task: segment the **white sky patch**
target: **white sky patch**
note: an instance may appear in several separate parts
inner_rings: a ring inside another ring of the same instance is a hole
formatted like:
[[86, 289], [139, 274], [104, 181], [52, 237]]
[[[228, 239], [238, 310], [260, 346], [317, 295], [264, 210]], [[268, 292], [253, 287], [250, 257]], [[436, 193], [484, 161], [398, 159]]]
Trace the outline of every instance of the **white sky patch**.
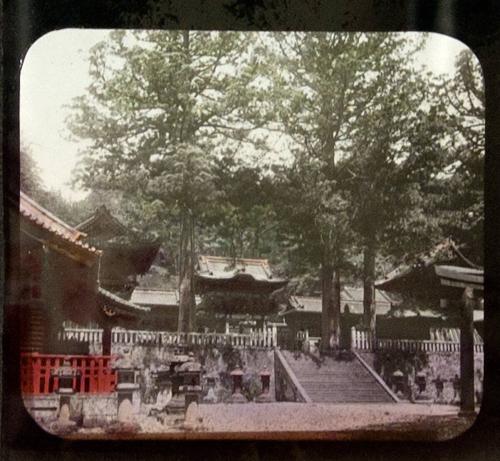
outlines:
[[[88, 58], [90, 49], [97, 43], [107, 37], [110, 31], [106, 30], [65, 29], [44, 35], [32, 45], [25, 58], [21, 73], [20, 108], [21, 144], [29, 149], [40, 168], [42, 180], [48, 188], [61, 192], [66, 199], [77, 200], [85, 196], [84, 192], [76, 189], [70, 184], [72, 171], [78, 161], [77, 154], [83, 144], [69, 139], [70, 134], [65, 121], [70, 112], [67, 107], [75, 97], [85, 94], [86, 89], [91, 82], [88, 71]], [[453, 73], [454, 64], [457, 54], [466, 47], [461, 42], [440, 34], [429, 34], [428, 43], [417, 60], [417, 65], [422, 65], [436, 73]], [[278, 145], [282, 145], [283, 140], [275, 140]]]

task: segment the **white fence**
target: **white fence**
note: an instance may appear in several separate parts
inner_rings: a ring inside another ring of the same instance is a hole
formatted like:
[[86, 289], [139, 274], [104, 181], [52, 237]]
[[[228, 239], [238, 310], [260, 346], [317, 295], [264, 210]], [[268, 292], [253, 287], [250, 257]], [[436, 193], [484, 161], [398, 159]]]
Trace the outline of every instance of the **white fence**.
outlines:
[[69, 328], [65, 327], [63, 332], [58, 335], [59, 340], [72, 340], [82, 342], [86, 342], [90, 344], [102, 344], [102, 338], [103, 330], [99, 329], [83, 328]]
[[[431, 340], [392, 339], [388, 339], [374, 338], [370, 332], [357, 330], [354, 326], [351, 330], [351, 348], [359, 350], [399, 350], [413, 352], [421, 351], [426, 352], [460, 352], [460, 345], [459, 341]], [[479, 353], [483, 353], [483, 344], [480, 338], [475, 334], [474, 352]]]
[[[197, 333], [193, 332], [187, 333], [157, 331], [137, 330], [113, 329], [111, 339], [113, 344], [140, 345], [162, 346], [177, 345], [229, 345], [239, 348], [272, 348], [277, 346], [277, 334], [276, 327], [259, 330], [255, 330], [245, 334], [233, 333]], [[75, 340], [92, 344], [102, 344], [102, 329], [65, 328], [62, 339], [71, 340]]]

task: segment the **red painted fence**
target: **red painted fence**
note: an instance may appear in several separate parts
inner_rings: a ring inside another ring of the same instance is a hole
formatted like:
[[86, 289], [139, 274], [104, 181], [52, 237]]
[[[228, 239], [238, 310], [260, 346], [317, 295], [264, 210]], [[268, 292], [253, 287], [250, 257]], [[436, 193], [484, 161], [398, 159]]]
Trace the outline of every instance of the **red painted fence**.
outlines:
[[116, 373], [111, 367], [111, 356], [56, 355], [33, 353], [21, 353], [21, 387], [23, 394], [37, 395], [52, 393], [58, 389], [58, 377], [52, 374], [52, 369], [54, 371], [63, 366], [65, 361], [69, 362], [70, 366], [78, 371], [78, 375], [73, 378], [73, 389], [79, 393], [89, 393], [93, 394], [114, 392], [116, 382]]

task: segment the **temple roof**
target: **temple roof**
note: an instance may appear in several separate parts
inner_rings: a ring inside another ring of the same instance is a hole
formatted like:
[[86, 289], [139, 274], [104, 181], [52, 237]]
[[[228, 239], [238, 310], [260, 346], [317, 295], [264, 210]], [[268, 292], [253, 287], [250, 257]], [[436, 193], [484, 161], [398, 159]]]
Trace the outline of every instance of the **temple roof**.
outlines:
[[179, 306], [179, 295], [177, 291], [154, 290], [142, 289], [136, 288], [133, 292], [131, 298], [131, 302], [136, 303], [141, 305], [160, 306], [168, 306], [166, 305]]
[[85, 220], [76, 226], [77, 229], [86, 232], [92, 236], [110, 235], [115, 236], [125, 235], [130, 232], [128, 228], [112, 215], [105, 205], [102, 205], [96, 209], [94, 213]]
[[[341, 292], [341, 312], [345, 312], [345, 305], [349, 305], [349, 312], [353, 314], [363, 314], [363, 289], [358, 287], [344, 287]], [[321, 297], [291, 296], [290, 301], [291, 309], [289, 309], [281, 315], [293, 312], [322, 313], [322, 301]], [[391, 300], [387, 295], [376, 289], [375, 296], [376, 306], [378, 315], [385, 315], [391, 310]]]
[[147, 241], [136, 231], [128, 228], [112, 215], [106, 206], [102, 205], [89, 217], [75, 227], [80, 231], [85, 232], [85, 240], [104, 251], [101, 263], [102, 274], [105, 279], [146, 273], [149, 269], [158, 252], [161, 244], [157, 241]]
[[468, 267], [464, 267], [440, 265], [436, 265], [434, 268], [437, 276], [441, 278], [441, 283], [444, 285], [460, 287], [470, 286], [471, 287], [482, 290], [484, 286], [484, 271], [482, 270]]
[[70, 248], [80, 255], [84, 255], [88, 257], [94, 257], [102, 254], [99, 250], [82, 241], [86, 237], [85, 233], [72, 227], [50, 212], [36, 202], [21, 191], [19, 201], [19, 209], [20, 215], [28, 220], [33, 224], [47, 232], [54, 237], [56, 243], [60, 243], [66, 248]]
[[[179, 295], [178, 291], [170, 290], [147, 289], [141, 288], [136, 288], [133, 292], [131, 298], [131, 302], [141, 305], [162, 307], [179, 306]], [[196, 304], [199, 304], [201, 300], [197, 295], [196, 298]]]
[[120, 297], [101, 287], [98, 290], [100, 300], [105, 314], [110, 317], [119, 314], [130, 316], [144, 315], [152, 310], [148, 307], [140, 306], [130, 301], [128, 301]]
[[459, 263], [470, 268], [476, 268], [459, 250], [456, 244], [450, 239], [445, 239], [430, 250], [426, 252], [413, 256], [409, 261], [403, 263], [389, 273], [382, 279], [375, 282], [375, 286], [379, 289], [386, 291], [402, 292], [409, 292], [418, 290], [423, 291], [430, 288], [434, 290], [439, 283], [433, 268], [437, 264], [444, 265], [452, 263]]
[[273, 274], [267, 259], [235, 259], [228, 257], [224, 257], [200, 255], [198, 258], [198, 269], [196, 273], [197, 278], [206, 281], [237, 281], [245, 283], [250, 283], [257, 282], [260, 284], [274, 285], [277, 289], [287, 284], [289, 280], [276, 277]]

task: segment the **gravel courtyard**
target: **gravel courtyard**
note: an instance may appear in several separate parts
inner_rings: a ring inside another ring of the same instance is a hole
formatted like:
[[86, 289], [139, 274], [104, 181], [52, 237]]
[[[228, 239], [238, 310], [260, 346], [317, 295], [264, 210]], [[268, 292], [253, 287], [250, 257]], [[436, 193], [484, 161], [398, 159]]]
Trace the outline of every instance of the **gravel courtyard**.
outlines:
[[[472, 425], [473, 420], [464, 418], [458, 416], [458, 407], [445, 405], [405, 404], [307, 404], [282, 402], [267, 404], [223, 405], [199, 405], [199, 416], [202, 420], [203, 429], [210, 432], [302, 432], [357, 432], [372, 431], [406, 433], [415, 431], [419, 433], [439, 430], [445, 438], [454, 437]], [[435, 436], [440, 439], [440, 433]]]
[[447, 405], [419, 404], [326, 404], [281, 402], [280, 403], [214, 404], [210, 405], [202, 404], [189, 410], [189, 418], [179, 415], [166, 415], [162, 422], [154, 418], [141, 415], [136, 419], [136, 429], [132, 431], [110, 433], [101, 429], [81, 429], [68, 437], [76, 439], [111, 438], [132, 439], [273, 439], [380, 440], [445, 440], [458, 436], [469, 428], [475, 419], [458, 416], [458, 407]]

